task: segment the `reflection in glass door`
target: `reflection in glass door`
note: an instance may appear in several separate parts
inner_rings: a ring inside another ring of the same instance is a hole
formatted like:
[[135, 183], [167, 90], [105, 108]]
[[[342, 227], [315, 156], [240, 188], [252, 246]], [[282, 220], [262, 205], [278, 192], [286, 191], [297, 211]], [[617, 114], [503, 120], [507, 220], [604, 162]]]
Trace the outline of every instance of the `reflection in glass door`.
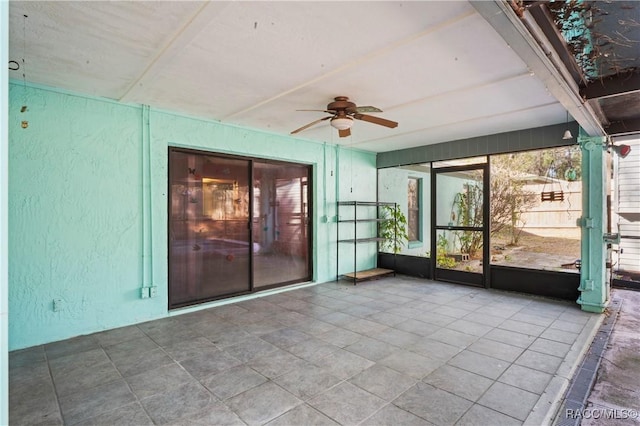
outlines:
[[431, 244], [434, 262], [432, 262], [433, 275], [435, 279], [471, 285], [486, 286], [485, 274], [486, 262], [488, 258], [488, 248], [484, 242], [488, 240], [488, 226], [486, 225], [488, 213], [488, 193], [484, 190], [488, 186], [486, 180], [486, 165], [469, 165], [433, 169], [435, 178], [432, 182], [432, 210], [433, 238]]
[[255, 288], [262, 288], [294, 282], [299, 282], [311, 279], [311, 273], [309, 251], [309, 202], [308, 195], [310, 167], [302, 165], [272, 163], [255, 160], [254, 165], [253, 190], [253, 245], [260, 249], [255, 251], [253, 266], [253, 282]]
[[281, 285], [310, 280], [312, 275], [310, 252], [310, 166], [221, 156], [175, 148], [170, 149], [169, 173], [170, 190], [169, 203], [169, 307], [174, 308]]
[[169, 230], [169, 303], [171, 308], [199, 302], [230, 294], [250, 291], [250, 255], [251, 251], [249, 229], [249, 178], [250, 164], [248, 160], [236, 159], [172, 150], [170, 154], [170, 207]]

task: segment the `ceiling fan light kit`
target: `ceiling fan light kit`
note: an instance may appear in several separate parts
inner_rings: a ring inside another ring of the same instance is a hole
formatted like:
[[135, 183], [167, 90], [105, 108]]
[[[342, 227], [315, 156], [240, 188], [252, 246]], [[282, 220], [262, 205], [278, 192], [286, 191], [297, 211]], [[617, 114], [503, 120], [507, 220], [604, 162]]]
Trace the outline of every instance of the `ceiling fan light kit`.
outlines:
[[352, 127], [354, 119], [348, 116], [344, 116], [342, 117], [338, 117], [332, 118], [330, 122], [331, 126], [339, 130], [344, 130], [349, 129]]
[[[330, 114], [330, 116], [324, 117], [307, 124], [291, 132], [291, 134], [295, 134], [313, 126], [318, 123], [330, 119], [330, 125], [338, 130], [339, 137], [346, 137], [351, 135], [350, 130], [355, 120], [361, 120], [391, 128], [397, 127], [398, 123], [393, 121], [370, 115], [364, 114], [362, 112], [383, 112], [379, 108], [371, 106], [358, 107], [345, 96], [334, 97], [334, 101], [328, 104], [326, 110], [318, 111]], [[305, 112], [310, 110], [301, 110]]]

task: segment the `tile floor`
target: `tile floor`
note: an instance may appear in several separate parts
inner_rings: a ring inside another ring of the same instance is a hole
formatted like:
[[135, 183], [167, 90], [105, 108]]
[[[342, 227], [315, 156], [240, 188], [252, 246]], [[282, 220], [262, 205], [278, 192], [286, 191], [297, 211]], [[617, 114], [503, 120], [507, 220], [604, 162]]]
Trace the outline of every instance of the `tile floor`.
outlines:
[[584, 350], [600, 322], [602, 316], [581, 312], [576, 304], [398, 276], [354, 285], [346, 282], [328, 283], [289, 291], [10, 353], [10, 424], [127, 425], [164, 424], [183, 425], [454, 425], [540, 424], [554, 408]]

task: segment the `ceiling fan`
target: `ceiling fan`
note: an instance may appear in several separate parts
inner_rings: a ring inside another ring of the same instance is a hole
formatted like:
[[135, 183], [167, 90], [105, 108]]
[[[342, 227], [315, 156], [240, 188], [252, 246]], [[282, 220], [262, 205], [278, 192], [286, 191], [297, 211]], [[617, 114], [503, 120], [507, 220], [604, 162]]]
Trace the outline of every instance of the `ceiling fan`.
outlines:
[[379, 108], [368, 106], [357, 106], [345, 96], [334, 97], [334, 101], [328, 104], [326, 110], [298, 110], [301, 111], [318, 111], [327, 113], [331, 115], [319, 119], [305, 125], [291, 132], [291, 134], [295, 134], [313, 126], [323, 121], [329, 120], [332, 127], [338, 129], [339, 137], [346, 137], [351, 135], [350, 129], [353, 125], [354, 119], [361, 120], [391, 128], [396, 128], [399, 123], [362, 113], [379, 112], [383, 112]]

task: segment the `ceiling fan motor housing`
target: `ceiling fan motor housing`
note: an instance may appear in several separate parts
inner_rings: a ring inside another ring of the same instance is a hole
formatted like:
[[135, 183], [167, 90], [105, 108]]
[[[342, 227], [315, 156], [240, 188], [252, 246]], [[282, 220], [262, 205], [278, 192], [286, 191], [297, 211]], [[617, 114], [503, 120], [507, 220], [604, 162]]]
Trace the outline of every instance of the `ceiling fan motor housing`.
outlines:
[[349, 113], [356, 111], [356, 104], [348, 100], [348, 97], [340, 96], [334, 98], [334, 102], [329, 103], [327, 106], [327, 111], [335, 111], [337, 112], [342, 110]]

